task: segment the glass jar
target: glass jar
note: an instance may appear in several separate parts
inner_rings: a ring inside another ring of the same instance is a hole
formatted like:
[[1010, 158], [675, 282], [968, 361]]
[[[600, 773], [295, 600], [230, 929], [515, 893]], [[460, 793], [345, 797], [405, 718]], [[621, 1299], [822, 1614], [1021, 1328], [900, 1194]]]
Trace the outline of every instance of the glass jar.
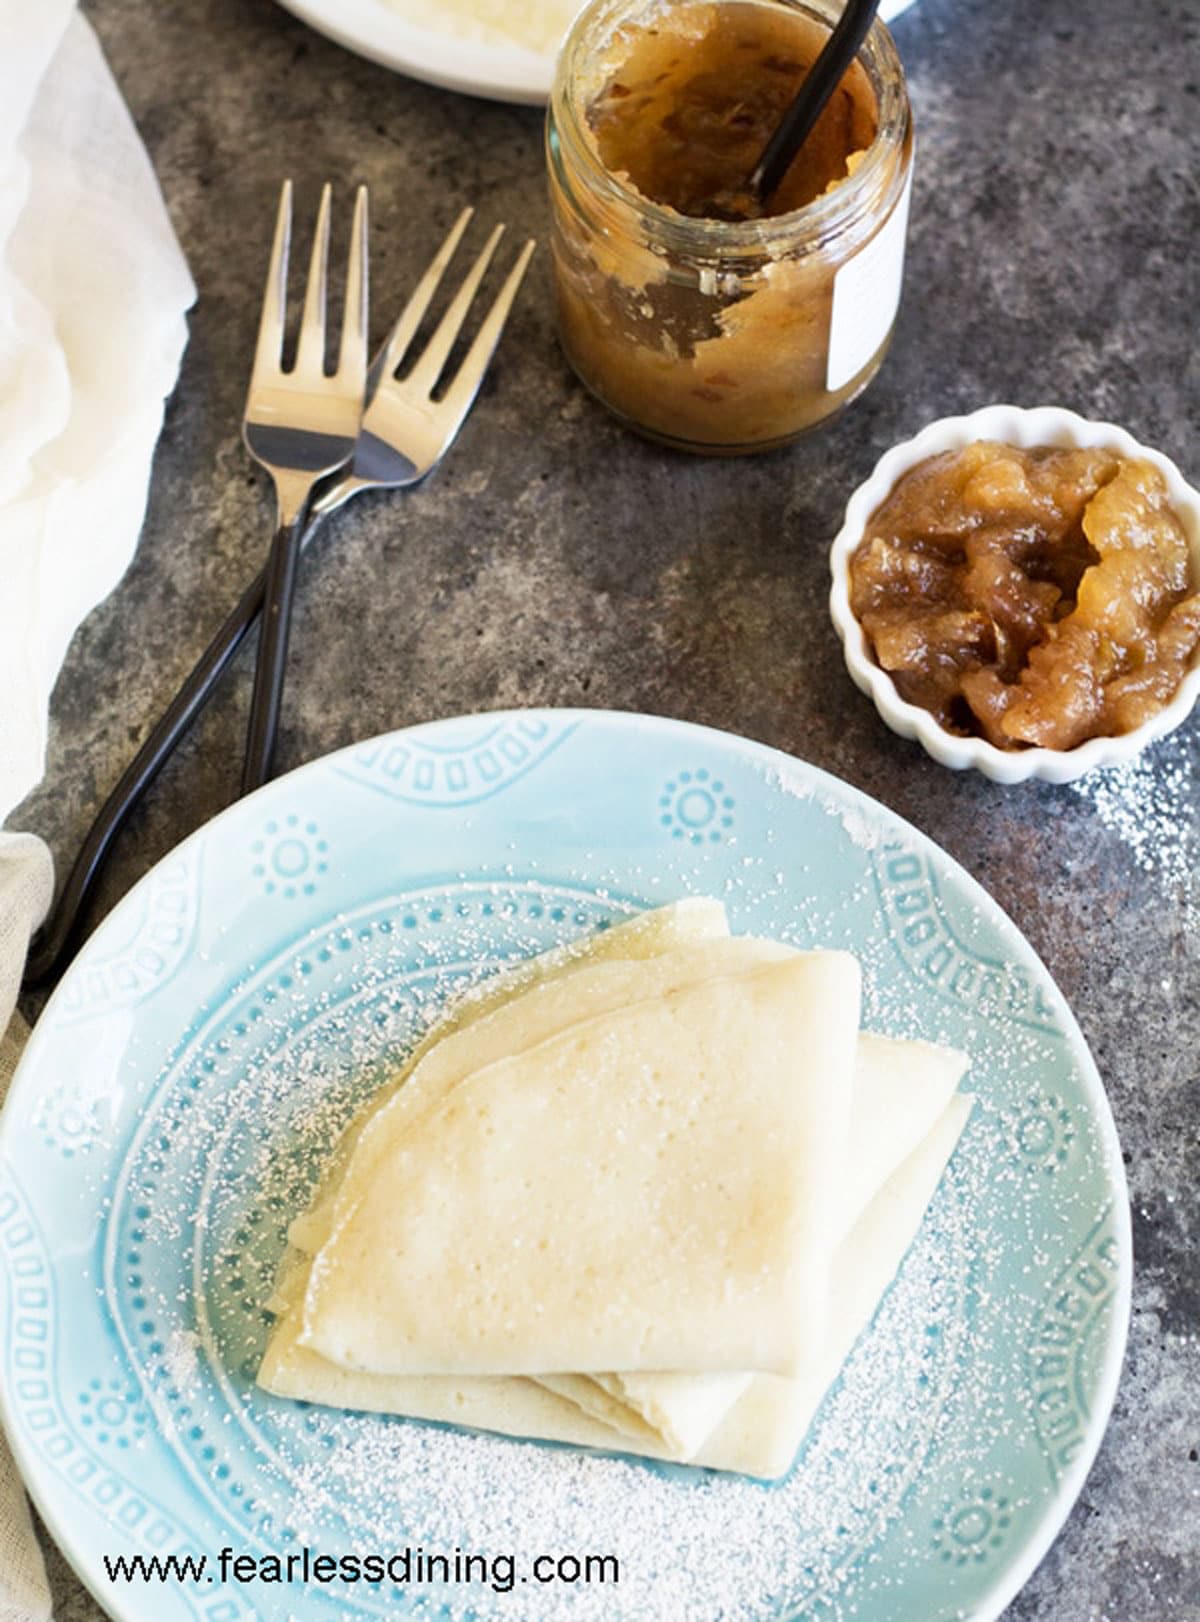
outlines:
[[613, 96], [627, 96], [633, 109], [646, 102], [618, 81], [633, 38], [681, 26], [693, 33], [732, 8], [770, 11], [772, 29], [780, 27], [780, 11], [796, 13], [811, 39], [815, 25], [824, 39], [841, 11], [841, 0], [637, 0], [595, 0], [579, 14], [560, 54], [547, 122], [547, 155], [552, 216], [552, 248], [561, 342], [572, 367], [593, 394], [628, 425], [668, 445], [706, 453], [742, 453], [783, 446], [830, 418], [867, 386], [883, 362], [899, 301], [912, 160], [911, 117], [902, 68], [887, 29], [875, 22], [851, 72], [863, 75], [874, 103], [874, 138], [850, 159], [850, 171], [814, 199], [791, 211], [756, 219], [701, 218], [647, 198], [626, 173], [606, 167], [595, 131], [596, 110], [605, 96], [609, 118], [624, 116]]

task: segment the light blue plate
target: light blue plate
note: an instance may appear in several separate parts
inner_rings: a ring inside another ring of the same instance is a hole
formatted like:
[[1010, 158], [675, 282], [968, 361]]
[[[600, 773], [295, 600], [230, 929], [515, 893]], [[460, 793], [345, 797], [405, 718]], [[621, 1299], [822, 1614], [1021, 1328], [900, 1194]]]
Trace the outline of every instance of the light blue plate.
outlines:
[[[229, 809], [162, 862], [95, 933], [41, 1018], [11, 1092], [0, 1133], [0, 1355], [7, 1431], [46, 1522], [106, 1609], [127, 1622], [404, 1616], [653, 1619], [780, 1617], [920, 1622], [996, 1617], [1046, 1550], [1082, 1484], [1113, 1401], [1128, 1316], [1131, 1262], [1121, 1157], [1098, 1076], [1071, 1015], [1036, 956], [978, 886], [922, 836], [864, 796], [781, 754], [710, 730], [630, 715], [545, 710], [455, 720], [383, 737], [316, 762]], [[821, 1409], [790, 1478], [778, 1486], [268, 1399], [251, 1382], [268, 1323], [262, 1311], [291, 1212], [302, 1203], [335, 1131], [451, 988], [497, 964], [687, 893], [722, 897], [735, 929], [856, 951], [864, 965], [868, 1024], [969, 1049], [976, 1112], [899, 1278]], [[220, 1581], [219, 1553], [302, 1555], [409, 1555], [395, 1583]], [[206, 1555], [201, 1580], [110, 1579], [105, 1559]], [[421, 1582], [416, 1552], [443, 1554], [484, 1583]], [[569, 1580], [588, 1553], [618, 1557], [620, 1584]]]

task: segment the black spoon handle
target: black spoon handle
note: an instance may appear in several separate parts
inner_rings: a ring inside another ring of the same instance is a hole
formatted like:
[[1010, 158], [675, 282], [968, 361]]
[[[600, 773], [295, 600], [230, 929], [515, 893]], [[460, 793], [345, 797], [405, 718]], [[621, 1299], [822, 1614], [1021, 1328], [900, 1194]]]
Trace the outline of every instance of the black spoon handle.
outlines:
[[748, 179], [748, 189], [764, 203], [779, 186], [804, 142], [812, 131], [828, 100], [850, 66], [869, 30], [878, 8], [879, 0], [847, 0], [842, 15]]

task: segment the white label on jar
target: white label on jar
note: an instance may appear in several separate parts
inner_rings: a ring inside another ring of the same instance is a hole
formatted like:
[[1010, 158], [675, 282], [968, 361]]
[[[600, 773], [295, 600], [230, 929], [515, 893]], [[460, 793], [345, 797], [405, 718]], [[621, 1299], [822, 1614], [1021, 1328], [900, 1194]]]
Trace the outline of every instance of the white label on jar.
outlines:
[[911, 170], [902, 195], [887, 222], [861, 251], [839, 268], [834, 279], [825, 389], [833, 393], [844, 387], [870, 361], [886, 338], [898, 310], [902, 281], [907, 221], [911, 191]]

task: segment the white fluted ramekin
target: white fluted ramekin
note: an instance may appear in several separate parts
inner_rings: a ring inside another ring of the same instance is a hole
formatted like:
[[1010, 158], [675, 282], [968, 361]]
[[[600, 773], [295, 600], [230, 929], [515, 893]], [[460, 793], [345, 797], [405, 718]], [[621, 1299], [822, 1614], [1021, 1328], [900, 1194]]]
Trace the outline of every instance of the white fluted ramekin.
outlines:
[[1094, 738], [1065, 752], [1041, 747], [1006, 752], [978, 738], [960, 737], [945, 731], [929, 712], [902, 699], [889, 675], [877, 664], [863, 628], [849, 608], [849, 563], [871, 517], [902, 475], [928, 457], [987, 438], [1018, 446], [1096, 447], [1152, 462], [1165, 477], [1172, 504], [1188, 536], [1193, 585], [1200, 590], [1200, 495], [1166, 456], [1135, 441], [1129, 433], [1113, 424], [1090, 421], [1062, 408], [994, 405], [968, 415], [937, 420], [912, 439], [894, 447], [881, 458], [870, 477], [853, 492], [831, 552], [832, 585], [830, 607], [850, 675], [860, 690], [871, 697], [882, 719], [898, 735], [918, 741], [935, 760], [956, 770], [974, 768], [997, 783], [1010, 784], [1036, 779], [1058, 784], [1072, 781], [1093, 769], [1127, 763], [1151, 742], [1171, 732], [1185, 720], [1200, 695], [1200, 649], [1172, 701], [1140, 727], [1119, 736]]

